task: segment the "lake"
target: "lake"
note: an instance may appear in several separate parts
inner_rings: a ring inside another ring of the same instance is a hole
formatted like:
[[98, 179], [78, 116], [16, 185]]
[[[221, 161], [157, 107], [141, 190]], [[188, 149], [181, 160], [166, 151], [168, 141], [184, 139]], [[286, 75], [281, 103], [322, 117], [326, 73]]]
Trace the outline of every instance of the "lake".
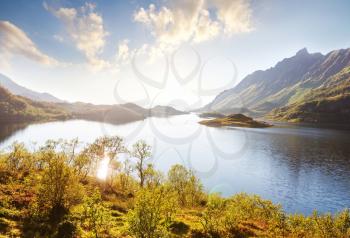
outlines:
[[61, 122], [51, 122], [26, 126], [0, 126], [0, 149], [5, 150], [15, 141], [23, 142], [30, 148], [36, 148], [48, 139], [69, 139], [78, 138], [83, 142], [88, 143], [103, 135], [116, 135], [123, 136], [129, 146], [138, 139], [145, 139], [153, 148], [153, 155], [150, 161], [154, 163], [157, 169], [167, 172], [171, 165], [180, 163], [194, 170], [203, 183], [208, 192], [219, 192], [226, 197], [238, 192], [254, 193], [281, 204], [287, 212], [300, 212], [308, 215], [315, 209], [324, 212], [335, 212], [350, 206], [350, 131], [302, 127], [293, 125], [281, 125], [269, 128], [260, 129], [236, 128], [210, 128], [197, 123], [200, 119], [194, 114], [164, 118], [149, 118], [145, 120], [121, 125], [113, 125], [105, 123], [79, 120], [73, 120]]

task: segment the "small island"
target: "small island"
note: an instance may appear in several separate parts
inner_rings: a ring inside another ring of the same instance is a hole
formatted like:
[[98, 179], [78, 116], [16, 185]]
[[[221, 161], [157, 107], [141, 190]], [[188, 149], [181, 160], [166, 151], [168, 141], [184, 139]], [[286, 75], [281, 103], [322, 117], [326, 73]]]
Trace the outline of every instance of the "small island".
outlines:
[[232, 114], [224, 117], [200, 121], [199, 123], [208, 126], [216, 127], [229, 126], [244, 127], [255, 128], [264, 128], [273, 126], [265, 122], [257, 121], [256, 121], [250, 117], [248, 117], [242, 114]]

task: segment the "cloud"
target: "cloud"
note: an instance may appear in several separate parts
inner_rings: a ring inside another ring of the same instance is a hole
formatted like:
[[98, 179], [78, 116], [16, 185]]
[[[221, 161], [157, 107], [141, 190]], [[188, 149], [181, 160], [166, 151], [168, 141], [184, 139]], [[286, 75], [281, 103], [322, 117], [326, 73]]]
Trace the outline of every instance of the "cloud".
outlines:
[[222, 34], [229, 35], [252, 31], [251, 20], [252, 13], [248, 0], [173, 0], [167, 1], [168, 5], [162, 6], [158, 9], [154, 4], [150, 4], [148, 8], [139, 8], [134, 14], [134, 21], [141, 23], [149, 28], [159, 44], [166, 44], [175, 45], [184, 42], [200, 42], [212, 39]]
[[209, 40], [216, 37], [220, 32], [220, 25], [218, 22], [214, 21], [210, 18], [210, 14], [208, 10], [203, 9], [200, 14], [198, 18], [198, 21], [194, 31], [194, 36], [193, 41], [196, 42], [200, 42], [204, 41]]
[[104, 29], [102, 16], [95, 12], [95, 5], [93, 4], [87, 3], [83, 6], [77, 9], [73, 8], [66, 8], [62, 7], [57, 9], [53, 9], [44, 2], [44, 8], [53, 13], [58, 19], [62, 21], [64, 25], [70, 39], [71, 39], [78, 50], [83, 53], [87, 60], [90, 65], [97, 69], [101, 69], [110, 66], [109, 62], [106, 61], [100, 58], [99, 55], [103, 50], [106, 43], [105, 39], [108, 34], [108, 32]]
[[249, 2], [245, 0], [212, 0], [213, 4], [217, 10], [217, 17], [220, 22], [222, 22], [224, 29], [224, 33], [229, 34], [248, 32], [252, 30], [251, 19], [252, 11], [250, 7]]
[[128, 44], [129, 44], [129, 40], [125, 39], [118, 44], [117, 55], [117, 61], [121, 62], [125, 62], [129, 61], [130, 57], [130, 52]]
[[15, 25], [8, 21], [0, 21], [0, 50], [3, 63], [8, 60], [3, 59], [10, 59], [14, 55], [19, 55], [42, 64], [47, 65], [58, 65], [59, 63], [58, 61], [40, 51], [33, 41], [27, 36], [25, 32]]

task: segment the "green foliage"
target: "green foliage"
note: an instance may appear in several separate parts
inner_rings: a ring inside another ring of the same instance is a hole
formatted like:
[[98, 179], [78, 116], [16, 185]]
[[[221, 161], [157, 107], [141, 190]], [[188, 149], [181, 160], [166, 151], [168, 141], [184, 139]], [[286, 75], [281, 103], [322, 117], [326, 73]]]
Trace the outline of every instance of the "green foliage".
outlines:
[[135, 167], [136, 171], [137, 171], [140, 183], [141, 188], [142, 187], [144, 186], [147, 166], [146, 161], [151, 155], [151, 148], [145, 141], [141, 140], [134, 144], [132, 149], [131, 152], [131, 156], [137, 159], [137, 161]]
[[285, 219], [284, 214], [280, 208], [269, 201], [261, 199], [259, 196], [250, 196], [244, 193], [241, 193], [227, 199], [223, 199], [219, 195], [215, 194], [210, 195], [205, 210], [204, 210], [201, 218], [204, 231], [209, 237], [244, 237], [249, 236], [251, 233], [256, 234], [251, 228], [248, 232], [243, 229], [244, 225], [250, 224], [252, 226], [257, 226], [258, 223], [268, 227], [268, 234], [273, 237], [277, 237], [285, 232]]
[[40, 190], [39, 189], [40, 196], [38, 200], [39, 204], [39, 209], [48, 210], [55, 214], [51, 215], [58, 215], [59, 211], [62, 211], [64, 216], [64, 211], [69, 209], [72, 206], [79, 203], [82, 198], [82, 193], [84, 188], [78, 183], [78, 179], [74, 173], [71, 167], [66, 164], [67, 158], [64, 154], [56, 154], [46, 162], [47, 164], [44, 169], [42, 175]]
[[222, 232], [223, 227], [224, 223], [224, 218], [222, 215], [223, 212], [226, 207], [226, 201], [217, 194], [212, 194], [210, 195], [209, 196], [208, 201], [205, 209], [202, 214], [201, 221], [205, 233], [209, 235], [211, 237], [219, 237]]
[[[280, 206], [256, 196], [243, 193], [227, 198], [223, 198], [217, 194], [205, 194], [200, 182], [193, 172], [180, 165], [173, 165], [165, 177], [146, 160], [151, 156], [150, 147], [143, 141], [137, 142], [132, 148], [130, 154], [134, 157], [129, 160], [119, 161], [119, 154], [128, 151], [121, 137], [102, 137], [82, 148], [78, 140], [64, 141], [48, 141], [33, 153], [20, 143], [13, 144], [6, 153], [0, 153], [0, 237], [138, 237], [142, 238], [185, 237], [283, 237], [350, 238], [350, 211], [346, 210], [336, 214], [320, 214], [316, 212], [310, 216], [297, 214], [291, 215], [285, 213]], [[97, 163], [107, 155], [110, 160], [110, 169], [106, 181], [96, 179], [95, 174]]]
[[131, 235], [140, 238], [156, 238], [165, 237], [169, 236], [169, 228], [174, 218], [176, 212], [177, 206], [176, 198], [173, 193], [163, 186], [146, 189], [141, 189], [136, 195], [134, 208], [128, 212], [127, 217], [127, 229]]
[[116, 232], [114, 231], [115, 225], [115, 219], [113, 218], [111, 209], [102, 201], [101, 195], [98, 191], [94, 191], [94, 193], [84, 198], [83, 203], [73, 209], [71, 219], [75, 220], [78, 225], [80, 229], [81, 237], [91, 238], [93, 237], [97, 238], [106, 237], [111, 237]]
[[188, 170], [182, 165], [175, 165], [170, 168], [168, 174], [168, 178], [167, 182], [171, 190], [177, 193], [178, 200], [180, 205], [183, 206], [193, 207], [199, 204], [203, 197], [203, 190], [202, 185], [196, 177], [192, 171]]

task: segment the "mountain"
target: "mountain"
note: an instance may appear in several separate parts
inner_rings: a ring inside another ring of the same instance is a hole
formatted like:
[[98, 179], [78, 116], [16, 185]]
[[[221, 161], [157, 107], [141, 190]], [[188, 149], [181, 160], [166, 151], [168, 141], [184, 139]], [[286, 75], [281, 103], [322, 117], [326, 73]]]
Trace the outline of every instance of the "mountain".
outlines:
[[126, 123], [141, 120], [143, 120], [148, 117], [160, 117], [184, 114], [184, 112], [179, 111], [171, 107], [157, 106], [150, 109], [146, 109], [135, 104], [130, 103], [117, 105], [96, 105], [88, 103], [83, 103], [79, 102], [75, 103], [54, 103], [34, 101], [30, 99], [10, 93], [8, 90], [0, 86], [0, 123], [8, 124], [44, 121], [48, 121], [72, 119], [80, 119], [104, 122], [116, 124]]
[[73, 118], [112, 123], [113, 124], [118, 124], [136, 121], [143, 120], [148, 117], [165, 117], [177, 115], [185, 114], [185, 112], [179, 111], [171, 107], [159, 106], [150, 109], [146, 109], [135, 104], [131, 103], [122, 104], [116, 105], [96, 105], [88, 103], [83, 103], [80, 102], [76, 103], [62, 103], [56, 104], [63, 108], [73, 116]]
[[8, 90], [13, 94], [25, 97], [35, 101], [52, 102], [63, 102], [63, 100], [61, 100], [47, 93], [40, 93], [26, 88], [17, 84], [12, 80], [4, 75], [0, 74], [0, 85]]
[[64, 110], [58, 106], [52, 103], [43, 102], [39, 102], [33, 101], [24, 97], [11, 94], [8, 90], [0, 86], [0, 122], [5, 124], [10, 123], [17, 123], [37, 121], [63, 120], [70, 118], [70, 115]]
[[[316, 118], [311, 118], [312, 111], [316, 110], [314, 116], [316, 116], [318, 110], [326, 110], [322, 107], [332, 107], [333, 104], [345, 109], [350, 107], [344, 93], [348, 92], [347, 81], [348, 83], [348, 75], [347, 70], [350, 65], [350, 49], [335, 50], [325, 55], [318, 53], [310, 54], [306, 49], [302, 49], [293, 57], [282, 60], [273, 67], [264, 71], [260, 70], [253, 73], [247, 76], [235, 87], [219, 94], [212, 102], [200, 110], [203, 111], [212, 111], [224, 113], [236, 113], [241, 110], [249, 115], [258, 116], [264, 116], [268, 114], [268, 117], [274, 119], [282, 119], [300, 121], [306, 121], [302, 118], [308, 118], [307, 121], [320, 121]], [[302, 115], [307, 108], [309, 116]], [[288, 116], [294, 110], [294, 116]], [[325, 105], [319, 108], [314, 105], [321, 105]], [[323, 102], [320, 104], [315, 102]], [[276, 116], [272, 116], [275, 112]]]
[[0, 73], [0, 122], [5, 123], [12, 123], [40, 121], [62, 120], [65, 119], [81, 119], [105, 122], [114, 124], [118, 124], [142, 120], [148, 117], [162, 117], [185, 114], [171, 107], [159, 106], [150, 109], [146, 109], [135, 104], [131, 103], [116, 105], [96, 105], [89, 103], [84, 103], [80, 102], [74, 103], [67, 103], [47, 93], [39, 93], [28, 89], [17, 84], [5, 76]]
[[142, 120], [146, 118], [142, 113], [126, 106], [122, 105], [96, 105], [88, 103], [76, 102], [78, 103], [61, 103], [57, 104], [71, 115], [75, 119], [81, 119], [94, 121], [105, 122], [113, 124], [119, 124]]
[[148, 109], [148, 116], [159, 117], [166, 117], [170, 116], [179, 115], [187, 114], [187, 112], [180, 111], [172, 107], [168, 106], [162, 106], [158, 105], [150, 109]]
[[349, 122], [350, 116], [350, 67], [346, 67], [341, 71], [328, 79], [319, 87], [310, 91], [290, 105], [275, 109], [269, 113], [266, 117], [270, 119], [275, 120], [302, 122], [334, 123], [340, 123], [344, 124]]

